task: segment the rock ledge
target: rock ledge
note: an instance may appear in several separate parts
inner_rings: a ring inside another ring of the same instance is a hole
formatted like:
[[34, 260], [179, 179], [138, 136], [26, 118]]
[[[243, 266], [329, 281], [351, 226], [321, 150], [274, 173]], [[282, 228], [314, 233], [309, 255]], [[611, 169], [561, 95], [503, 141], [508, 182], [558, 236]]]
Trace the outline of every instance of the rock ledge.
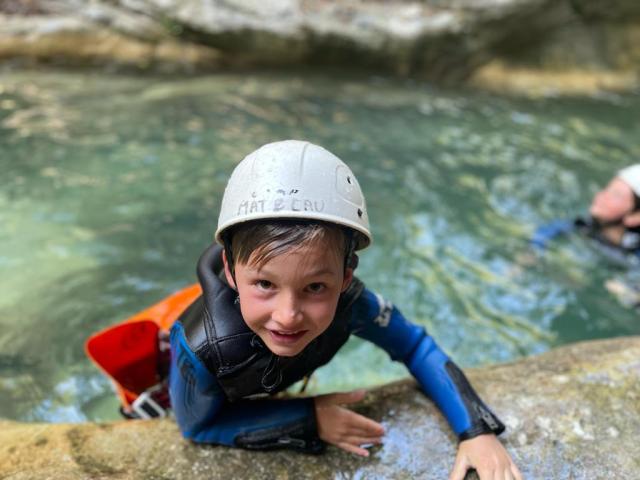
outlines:
[[[373, 450], [370, 459], [360, 459], [332, 448], [323, 456], [311, 456], [284, 451], [272, 452], [250, 452], [220, 447], [198, 446], [183, 440], [172, 420], [152, 421], [125, 421], [108, 424], [23, 424], [0, 421], [0, 478], [7, 480], [54, 478], [75, 479], [97, 478], [104, 479], [275, 479], [358, 478], [394, 479], [415, 478], [446, 478], [455, 454], [456, 442], [443, 419], [428, 400], [407, 380], [379, 388], [358, 408], [366, 414], [384, 422], [388, 432], [383, 446]], [[468, 374], [480, 393], [509, 427], [503, 439], [527, 479], [630, 479], [640, 475], [640, 336], [582, 343], [559, 348], [544, 354], [512, 363], [469, 370]]]

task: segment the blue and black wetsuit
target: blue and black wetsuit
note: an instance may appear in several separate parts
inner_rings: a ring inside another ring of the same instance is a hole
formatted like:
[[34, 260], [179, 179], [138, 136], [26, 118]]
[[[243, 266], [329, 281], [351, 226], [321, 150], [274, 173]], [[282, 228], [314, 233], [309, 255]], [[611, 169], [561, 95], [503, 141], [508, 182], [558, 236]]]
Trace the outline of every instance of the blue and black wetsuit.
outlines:
[[330, 327], [295, 357], [278, 357], [269, 351], [262, 342], [246, 325], [240, 314], [236, 293], [218, 275], [221, 268], [219, 247], [210, 247], [199, 261], [198, 273], [204, 294], [189, 307], [173, 327], [171, 333], [172, 360], [169, 381], [171, 402], [179, 426], [184, 436], [195, 441], [256, 449], [288, 447], [308, 452], [321, 452], [325, 444], [318, 438], [313, 398], [273, 399], [269, 395], [285, 389], [331, 359], [352, 333], [383, 348], [393, 360], [402, 361], [418, 381], [422, 389], [439, 407], [461, 441], [485, 433], [501, 433], [505, 428], [500, 421], [477, 396], [462, 372], [437, 345], [423, 328], [407, 321], [397, 308], [366, 288], [357, 278], [341, 296], [335, 317]]
[[531, 238], [530, 243], [534, 250], [539, 251], [545, 250], [548, 246], [549, 242], [558, 237], [575, 231], [576, 227], [576, 220], [559, 219], [537, 227]]
[[602, 228], [595, 219], [578, 217], [573, 220], [557, 220], [541, 226], [536, 229], [530, 241], [531, 246], [535, 251], [540, 252], [544, 251], [552, 240], [556, 238], [573, 232], [577, 232], [593, 239], [606, 257], [618, 263], [624, 264], [628, 259], [628, 255], [632, 255], [635, 257], [640, 257], [640, 229], [636, 228], [626, 229], [622, 236], [620, 244], [614, 244], [607, 240], [602, 234]]

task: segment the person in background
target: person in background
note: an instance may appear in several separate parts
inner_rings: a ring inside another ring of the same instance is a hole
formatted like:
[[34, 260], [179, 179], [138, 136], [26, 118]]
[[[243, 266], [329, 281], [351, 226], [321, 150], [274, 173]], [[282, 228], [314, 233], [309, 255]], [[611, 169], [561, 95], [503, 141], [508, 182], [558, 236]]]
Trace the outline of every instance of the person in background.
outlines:
[[[634, 164], [619, 171], [603, 189], [596, 193], [592, 200], [587, 217], [580, 217], [570, 220], [558, 220], [537, 228], [530, 242], [536, 254], [544, 251], [553, 239], [573, 232], [577, 232], [594, 240], [603, 254], [619, 264], [628, 265], [637, 261], [640, 256], [640, 164]], [[606, 282], [605, 287], [627, 305], [638, 305], [640, 301], [640, 292], [634, 287], [617, 280], [611, 279]]]

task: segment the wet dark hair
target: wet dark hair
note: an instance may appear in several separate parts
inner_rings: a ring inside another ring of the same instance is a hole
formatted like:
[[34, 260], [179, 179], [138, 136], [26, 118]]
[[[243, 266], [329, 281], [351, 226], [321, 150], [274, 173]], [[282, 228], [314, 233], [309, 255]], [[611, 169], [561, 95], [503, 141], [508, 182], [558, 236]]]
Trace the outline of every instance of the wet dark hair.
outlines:
[[345, 257], [345, 268], [350, 267], [355, 268], [357, 256], [353, 253], [355, 245], [354, 235], [351, 229], [326, 222], [295, 219], [283, 219], [279, 220], [269, 219], [246, 222], [236, 225], [223, 234], [223, 240], [226, 256], [233, 275], [235, 263], [247, 264], [253, 255], [252, 264], [259, 268], [263, 266], [276, 256], [327, 240], [336, 246], [337, 254]]

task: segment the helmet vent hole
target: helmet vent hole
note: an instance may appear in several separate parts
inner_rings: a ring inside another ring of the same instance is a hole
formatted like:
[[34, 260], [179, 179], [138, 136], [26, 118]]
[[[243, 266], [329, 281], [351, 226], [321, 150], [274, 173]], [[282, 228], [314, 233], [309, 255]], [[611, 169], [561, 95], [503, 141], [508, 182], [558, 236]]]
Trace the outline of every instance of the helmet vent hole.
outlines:
[[357, 213], [359, 218], [361, 218], [363, 214], [363, 211], [359, 208], [358, 207]]
[[347, 181], [350, 185], [352, 183], [351, 180], [351, 179], [348, 175], [347, 177]]

